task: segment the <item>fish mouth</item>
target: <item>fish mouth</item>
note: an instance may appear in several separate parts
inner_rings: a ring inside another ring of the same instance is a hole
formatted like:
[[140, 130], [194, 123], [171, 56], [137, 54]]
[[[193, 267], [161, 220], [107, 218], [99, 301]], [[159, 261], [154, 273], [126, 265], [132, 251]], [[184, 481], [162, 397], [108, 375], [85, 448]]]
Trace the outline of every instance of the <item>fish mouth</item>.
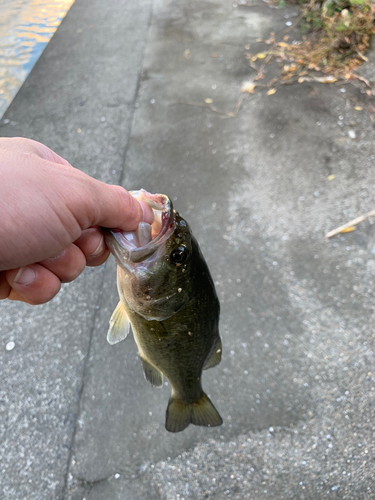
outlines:
[[[155, 253], [160, 246], [174, 231], [174, 212], [171, 200], [165, 194], [152, 194], [143, 189], [136, 191], [130, 191], [130, 194], [139, 201], [145, 202], [152, 208], [154, 215], [154, 222], [151, 224], [144, 222], [139, 223], [138, 228], [134, 231], [125, 232], [119, 229], [112, 229], [107, 232], [112, 236], [123, 251], [121, 256], [134, 263], [138, 263], [145, 260]], [[115, 255], [118, 254], [111, 243], [110, 239], [108, 239], [109, 247], [114, 250]]]

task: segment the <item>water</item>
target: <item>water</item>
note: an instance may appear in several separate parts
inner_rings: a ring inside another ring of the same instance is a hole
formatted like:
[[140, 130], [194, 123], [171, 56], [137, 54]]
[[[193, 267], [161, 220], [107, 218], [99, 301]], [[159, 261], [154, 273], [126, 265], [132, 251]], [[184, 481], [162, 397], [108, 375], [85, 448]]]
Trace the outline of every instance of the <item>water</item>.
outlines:
[[0, 0], [0, 119], [23, 83], [69, 9], [75, 0]]

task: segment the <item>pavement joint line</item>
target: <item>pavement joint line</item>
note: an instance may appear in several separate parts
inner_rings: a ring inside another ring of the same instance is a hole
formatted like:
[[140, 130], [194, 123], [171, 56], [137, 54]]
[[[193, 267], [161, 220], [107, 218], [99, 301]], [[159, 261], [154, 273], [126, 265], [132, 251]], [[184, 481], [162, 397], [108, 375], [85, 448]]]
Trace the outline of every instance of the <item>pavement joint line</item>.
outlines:
[[[67, 463], [67, 467], [62, 490], [62, 498], [65, 499], [68, 492], [68, 478], [70, 473], [78, 481], [90, 485], [89, 494], [94, 485], [107, 480], [112, 476], [112, 474], [104, 478], [93, 481], [87, 481], [83, 479], [76, 478], [70, 471], [72, 458], [74, 449], [74, 445], [77, 431], [77, 425], [81, 409], [81, 402], [84, 389], [88, 363], [91, 351], [94, 331], [95, 331], [95, 325], [98, 313], [102, 304], [103, 290], [103, 285], [105, 277], [105, 272], [108, 265], [108, 261], [106, 262], [101, 282], [99, 297], [97, 303], [99, 308], [95, 310], [92, 319], [90, 338], [86, 356], [84, 364], [81, 387], [79, 393], [78, 410], [71, 441], [71, 445], [68, 456]], [[122, 165], [121, 174], [119, 180], [119, 185], [122, 185], [125, 173], [125, 165], [129, 142], [130, 137], [133, 124], [135, 109], [135, 105], [139, 92], [144, 63], [146, 48], [147, 50], [147, 40], [146, 42], [142, 56], [142, 60], [133, 99], [127, 105], [132, 104], [131, 118], [129, 122], [129, 126], [127, 136], [127, 142], [124, 148], [122, 160]], [[153, 7], [154, 3], [152, 0], [150, 7], [150, 11], [147, 26], [147, 39], [153, 16]]]
[[90, 357], [91, 350], [96, 321], [99, 313], [103, 295], [103, 286], [108, 265], [108, 260], [104, 266], [99, 290], [98, 299], [96, 303], [98, 307], [94, 308], [90, 329], [90, 337], [82, 373], [82, 382], [79, 390], [79, 394], [76, 417], [73, 431], [70, 443], [70, 447], [67, 460], [66, 472], [64, 476], [64, 481], [62, 489], [62, 499], [66, 498], [66, 494], [68, 493], [68, 479], [70, 472], [72, 458], [77, 430], [77, 426], [81, 410], [82, 395], [84, 390], [86, 377], [87, 373], [88, 361]]
[[154, 8], [154, 0], [152, 0], [150, 4], [150, 10], [147, 24], [147, 28], [146, 43], [145, 43], [141, 62], [140, 66], [140, 70], [137, 79], [137, 83], [135, 88], [133, 101], [132, 104], [131, 116], [129, 122], [129, 126], [127, 139], [128, 139], [123, 151], [122, 160], [121, 165], [122, 163], [121, 174], [119, 180], [119, 185], [122, 186], [124, 181], [126, 166], [126, 159], [129, 147], [129, 141], [131, 133], [133, 127], [135, 111], [136, 107], [135, 106], [139, 93], [144, 66], [145, 56], [148, 45], [149, 37], [149, 32], [151, 24], [152, 24]]

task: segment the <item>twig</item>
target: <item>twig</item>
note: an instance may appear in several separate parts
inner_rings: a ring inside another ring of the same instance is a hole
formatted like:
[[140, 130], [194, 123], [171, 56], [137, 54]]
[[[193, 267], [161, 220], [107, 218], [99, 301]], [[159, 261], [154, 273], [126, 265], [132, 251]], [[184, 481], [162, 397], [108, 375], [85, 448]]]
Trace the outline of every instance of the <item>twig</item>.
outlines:
[[235, 110], [233, 112], [227, 113], [227, 116], [234, 117], [236, 116], [242, 105], [244, 98], [244, 96], [241, 96], [238, 100], [236, 104]]
[[293, 24], [286, 29], [282, 32], [282, 35], [284, 35], [291, 31], [302, 19], [305, 14], [306, 13], [302, 12], [293, 23]]
[[233, 112], [225, 112], [220, 110], [214, 106], [208, 103], [195, 102], [185, 101], [179, 101], [175, 104], [184, 104], [194, 106], [209, 108], [212, 111], [216, 113], [224, 115], [230, 117], [235, 117], [240, 109], [242, 105], [245, 96], [241, 96], [238, 100], [236, 104], [235, 108]]
[[331, 231], [325, 235], [325, 238], [331, 238], [331, 237], [340, 233], [346, 229], [350, 227], [355, 226], [361, 222], [362, 222], [368, 218], [371, 217], [375, 216], [375, 210], [373, 210], [364, 215], [352, 220], [344, 225], [341, 226]]
[[261, 65], [259, 69], [260, 72], [264, 72], [263, 71], [268, 63], [270, 62], [273, 56], [272, 54], [268, 54], [266, 58], [262, 64]]
[[352, 74], [353, 78], [354, 78], [364, 82], [372, 91], [373, 89], [373, 87], [369, 81], [365, 78], [355, 73]]
[[264, 70], [267, 64], [269, 63], [273, 56], [270, 54], [269, 54], [264, 61], [260, 66], [258, 70], [255, 66], [255, 65], [250, 64], [250, 68], [251, 67], [257, 71], [257, 75], [258, 76], [254, 77], [254, 81], [256, 81], [264, 78], [265, 77]]
[[356, 52], [360, 57], [362, 59], [366, 62], [368, 62], [368, 58], [362, 54], [359, 50], [356, 50]]

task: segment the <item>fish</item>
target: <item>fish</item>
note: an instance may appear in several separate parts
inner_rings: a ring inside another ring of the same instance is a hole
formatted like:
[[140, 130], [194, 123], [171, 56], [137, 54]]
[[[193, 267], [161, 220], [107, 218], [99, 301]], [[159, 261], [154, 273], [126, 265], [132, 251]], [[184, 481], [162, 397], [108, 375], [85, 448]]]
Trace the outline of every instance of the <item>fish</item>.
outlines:
[[111, 317], [107, 338], [111, 346], [126, 338], [131, 329], [137, 345], [146, 380], [154, 386], [161, 387], [165, 376], [171, 387], [171, 393], [166, 412], [165, 428], [170, 432], [181, 432], [191, 424], [199, 426], [214, 427], [222, 424], [222, 418], [202, 387], [202, 370], [214, 367], [220, 363], [222, 355], [222, 346], [219, 330], [220, 305], [209, 269], [188, 223], [173, 207], [171, 199], [163, 194], [152, 194], [143, 189], [130, 192], [137, 200], [147, 202], [154, 212], [154, 223], [141, 222], [135, 231], [126, 232], [116, 229], [103, 229], [106, 243], [117, 263], [117, 286], [120, 300]]

